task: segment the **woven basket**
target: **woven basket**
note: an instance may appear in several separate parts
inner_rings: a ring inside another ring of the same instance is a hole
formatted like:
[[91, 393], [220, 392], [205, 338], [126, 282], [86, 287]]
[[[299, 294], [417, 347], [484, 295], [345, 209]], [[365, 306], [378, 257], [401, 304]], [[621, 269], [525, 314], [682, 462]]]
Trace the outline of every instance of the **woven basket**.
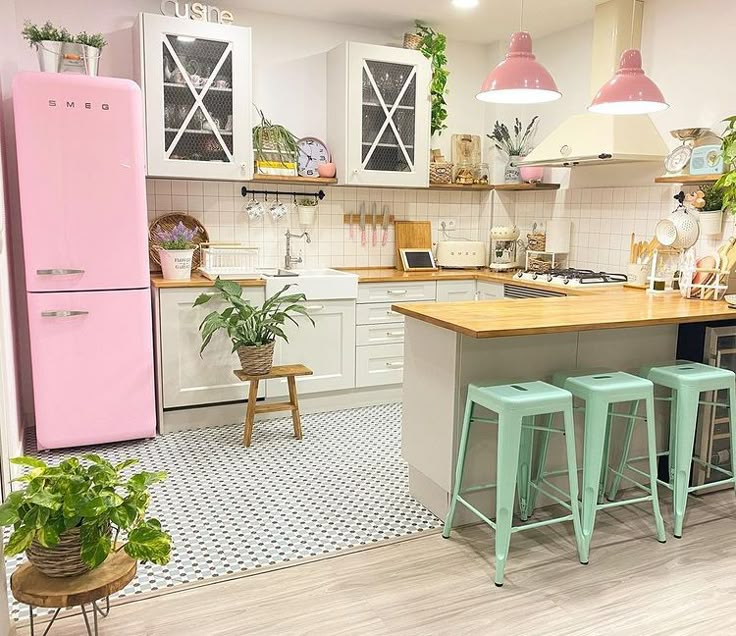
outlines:
[[264, 345], [243, 347], [239, 347], [237, 351], [241, 364], [242, 370], [246, 373], [252, 375], [266, 375], [271, 371], [273, 364], [273, 360], [275, 341]]
[[[159, 229], [170, 230], [177, 226], [180, 221], [185, 227], [189, 229], [196, 229], [197, 232], [192, 241], [197, 244], [209, 242], [209, 237], [207, 232], [203, 225], [195, 218], [189, 215], [178, 213], [172, 213], [158, 218], [151, 223], [149, 227], [149, 253], [150, 261], [158, 268], [160, 268], [160, 257], [158, 247], [160, 246], [160, 242], [156, 236]], [[201, 257], [200, 250], [196, 249], [193, 255], [192, 270], [197, 271], [201, 263]]]
[[448, 162], [430, 162], [429, 177], [430, 183], [437, 184], [450, 184], [452, 180], [453, 164]]
[[45, 575], [52, 578], [63, 578], [81, 575], [91, 571], [81, 558], [81, 543], [80, 528], [76, 527], [66, 531], [61, 535], [59, 544], [52, 548], [46, 548], [34, 540], [30, 547], [26, 550], [26, 555], [35, 568]]
[[420, 35], [412, 33], [404, 33], [403, 48], [407, 49], [419, 50], [421, 46], [423, 38]]
[[535, 232], [527, 235], [528, 241], [528, 250], [533, 251], [538, 251], [542, 252], [545, 251], [546, 245], [546, 234], [544, 233]]

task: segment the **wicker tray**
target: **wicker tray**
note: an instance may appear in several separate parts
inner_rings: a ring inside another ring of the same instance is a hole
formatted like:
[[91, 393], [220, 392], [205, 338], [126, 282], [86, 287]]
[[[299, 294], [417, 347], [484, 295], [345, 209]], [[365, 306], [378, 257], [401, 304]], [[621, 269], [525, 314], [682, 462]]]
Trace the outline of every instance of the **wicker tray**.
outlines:
[[[149, 227], [149, 253], [150, 261], [160, 268], [160, 257], [158, 251], [159, 242], [156, 236], [159, 229], [168, 230], [173, 229], [180, 221], [187, 229], [196, 229], [197, 233], [192, 241], [197, 244], [209, 242], [209, 237], [207, 232], [203, 225], [195, 218], [189, 215], [178, 213], [172, 213], [158, 218], [151, 223]], [[194, 250], [192, 267], [195, 272], [201, 266], [201, 257], [200, 250]]]

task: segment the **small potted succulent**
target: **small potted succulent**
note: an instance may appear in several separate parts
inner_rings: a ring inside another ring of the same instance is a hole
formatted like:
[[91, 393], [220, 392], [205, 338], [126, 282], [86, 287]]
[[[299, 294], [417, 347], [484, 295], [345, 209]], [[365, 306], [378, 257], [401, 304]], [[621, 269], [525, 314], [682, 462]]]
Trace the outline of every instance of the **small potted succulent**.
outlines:
[[163, 276], [165, 280], [188, 280], [191, 276], [193, 255], [197, 245], [193, 242], [198, 230], [186, 228], [181, 221], [171, 229], [160, 228], [154, 236], [158, 248]]
[[11, 492], [0, 508], [0, 526], [11, 527], [11, 534], [5, 545], [5, 556], [11, 556], [25, 552], [30, 562], [46, 576], [60, 578], [83, 574], [100, 566], [111, 553], [123, 551], [134, 559], [164, 565], [170, 560], [171, 539], [156, 518], [145, 518], [150, 501], [149, 487], [166, 478], [166, 473], [142, 471], [128, 477], [122, 474], [139, 460], [130, 459], [114, 464], [95, 454], [86, 454], [79, 458], [73, 456], [52, 467], [36, 457], [20, 457], [11, 459], [12, 463], [27, 467], [28, 471], [16, 480], [25, 483], [26, 488]]
[[296, 201], [297, 212], [298, 212], [299, 223], [304, 226], [311, 226], [314, 221], [315, 215], [318, 209], [318, 199], [304, 198]]
[[82, 71], [89, 75], [97, 75], [99, 59], [102, 49], [106, 46], [107, 42], [101, 34], [89, 34], [84, 31], [74, 37], [65, 27], [56, 27], [49, 20], [40, 26], [26, 20], [22, 33], [24, 39], [37, 50], [40, 70], [44, 72], [52, 72], [57, 73], [63, 70], [73, 70]]
[[205, 293], [196, 298], [193, 308], [208, 303], [214, 298], [225, 302], [227, 307], [220, 311], [213, 311], [204, 318], [199, 328], [202, 338], [200, 354], [206, 349], [215, 333], [224, 329], [232, 343], [232, 351], [238, 353], [243, 371], [252, 375], [265, 375], [271, 371], [276, 337], [288, 342], [288, 338], [283, 328], [287, 321], [300, 326], [293, 315], [304, 315], [314, 326], [314, 322], [307, 310], [301, 303], [306, 300], [305, 294], [285, 294], [292, 285], [286, 285], [278, 292], [269, 298], [259, 308], [242, 299], [242, 289], [236, 282], [218, 279], [213, 283], [216, 290], [214, 294]]

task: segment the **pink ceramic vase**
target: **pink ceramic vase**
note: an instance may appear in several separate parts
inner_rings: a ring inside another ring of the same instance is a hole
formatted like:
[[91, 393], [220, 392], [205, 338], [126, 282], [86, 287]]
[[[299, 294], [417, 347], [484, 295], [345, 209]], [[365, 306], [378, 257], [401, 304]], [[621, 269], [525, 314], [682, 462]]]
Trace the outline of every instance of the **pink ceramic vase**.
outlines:
[[336, 174], [336, 168], [335, 164], [330, 162], [319, 164], [317, 168], [319, 176], [323, 178], [334, 178]]

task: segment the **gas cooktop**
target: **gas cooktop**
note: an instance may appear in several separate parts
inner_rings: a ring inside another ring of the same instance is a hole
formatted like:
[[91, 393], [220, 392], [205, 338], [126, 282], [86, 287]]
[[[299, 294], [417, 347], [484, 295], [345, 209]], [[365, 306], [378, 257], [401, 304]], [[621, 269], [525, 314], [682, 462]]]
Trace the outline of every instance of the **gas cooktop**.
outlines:
[[628, 279], [626, 275], [603, 272], [596, 272], [592, 270], [572, 268], [556, 269], [544, 273], [527, 270], [518, 272], [515, 276], [520, 279], [555, 285], [575, 287], [579, 286], [592, 287], [615, 286], [622, 286]]

